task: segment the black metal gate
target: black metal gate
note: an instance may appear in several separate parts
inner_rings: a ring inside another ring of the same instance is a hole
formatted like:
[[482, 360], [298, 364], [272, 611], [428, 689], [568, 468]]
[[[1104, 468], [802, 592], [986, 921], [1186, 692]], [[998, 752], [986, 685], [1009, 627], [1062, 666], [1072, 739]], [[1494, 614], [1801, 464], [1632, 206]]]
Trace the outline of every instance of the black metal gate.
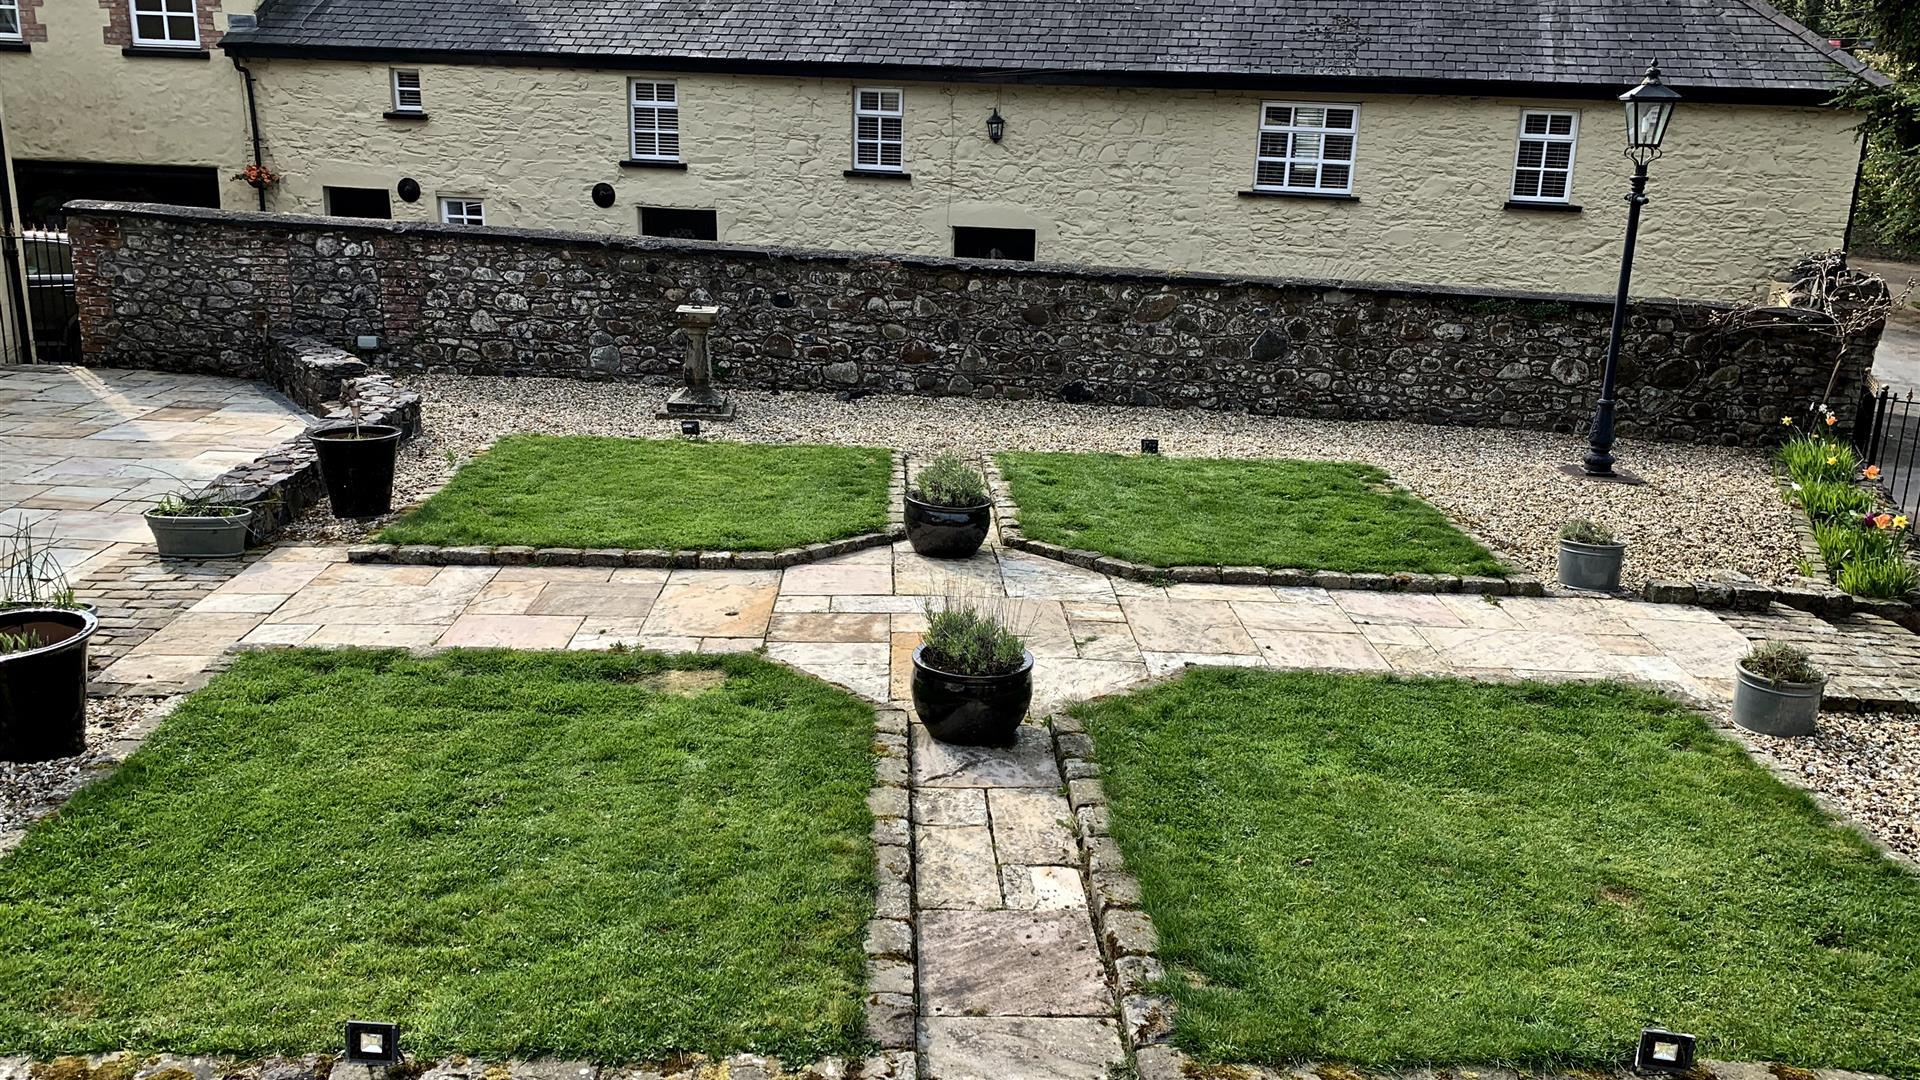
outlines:
[[1896, 504], [1916, 520], [1920, 520], [1920, 393], [1910, 389], [1903, 395], [1886, 386], [1876, 392], [1869, 389], [1862, 397], [1853, 431], [1854, 444], [1864, 464], [1879, 466], [1881, 482], [1885, 484]]
[[71, 243], [66, 231], [30, 225], [16, 232], [10, 230], [0, 237], [0, 247], [10, 265], [21, 269], [18, 283], [9, 299], [16, 307], [23, 342], [30, 332], [34, 358], [43, 363], [76, 363], [80, 357], [78, 324]]

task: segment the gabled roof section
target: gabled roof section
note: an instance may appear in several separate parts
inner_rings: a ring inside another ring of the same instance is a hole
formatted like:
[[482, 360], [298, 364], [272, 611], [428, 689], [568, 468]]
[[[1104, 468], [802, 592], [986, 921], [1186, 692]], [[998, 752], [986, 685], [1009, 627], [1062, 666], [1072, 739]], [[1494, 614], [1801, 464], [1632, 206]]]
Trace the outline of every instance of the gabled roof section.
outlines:
[[255, 30], [228, 33], [222, 46], [237, 55], [420, 60], [776, 73], [893, 73], [904, 78], [1357, 90], [1600, 95], [1637, 82], [1649, 59], [1658, 59], [1669, 82], [1694, 99], [1821, 101], [1853, 77], [1884, 83], [1882, 76], [1758, 0], [917, 0], [267, 0]]

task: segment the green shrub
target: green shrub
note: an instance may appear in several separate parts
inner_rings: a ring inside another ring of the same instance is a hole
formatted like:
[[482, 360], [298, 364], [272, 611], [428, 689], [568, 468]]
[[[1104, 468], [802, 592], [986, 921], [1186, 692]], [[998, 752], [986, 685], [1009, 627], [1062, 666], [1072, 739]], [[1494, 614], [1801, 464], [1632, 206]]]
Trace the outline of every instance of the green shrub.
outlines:
[[1810, 519], [1816, 524], [1831, 522], [1854, 522], [1872, 509], [1873, 501], [1871, 494], [1847, 481], [1803, 481], [1795, 497]]
[[947, 453], [938, 456], [920, 472], [912, 495], [918, 501], [941, 507], [976, 507], [990, 502], [985, 481], [980, 471], [970, 466], [957, 454]]
[[1850, 446], [1827, 438], [1811, 435], [1801, 435], [1784, 444], [1779, 451], [1779, 458], [1788, 475], [1794, 480], [1804, 485], [1822, 481], [1851, 482], [1859, 467], [1857, 455]]
[[1879, 599], [1900, 599], [1920, 590], [1920, 570], [1897, 549], [1887, 553], [1856, 558], [1841, 565], [1835, 583], [1848, 594]]
[[1615, 535], [1610, 529], [1586, 519], [1577, 518], [1568, 521], [1560, 528], [1559, 539], [1575, 543], [1591, 545], [1608, 545], [1616, 542]]
[[1824, 676], [1812, 663], [1806, 651], [1790, 644], [1779, 642], [1766, 642], [1753, 647], [1742, 661], [1743, 665], [1756, 676], [1771, 682], [1805, 683], [1818, 681]]
[[929, 610], [929, 626], [923, 638], [923, 662], [936, 670], [953, 674], [977, 676], [1004, 674], [1017, 670], [1025, 660], [1025, 644], [998, 611], [975, 606], [972, 602], [949, 599], [941, 610]]

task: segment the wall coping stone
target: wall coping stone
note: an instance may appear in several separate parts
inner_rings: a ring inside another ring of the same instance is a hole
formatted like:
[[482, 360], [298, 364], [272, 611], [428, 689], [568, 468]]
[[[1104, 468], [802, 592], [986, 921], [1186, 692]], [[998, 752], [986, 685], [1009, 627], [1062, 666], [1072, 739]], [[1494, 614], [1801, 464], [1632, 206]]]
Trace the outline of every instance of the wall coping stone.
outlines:
[[[638, 254], [759, 256], [803, 262], [869, 266], [883, 264], [956, 271], [980, 277], [1057, 278], [1151, 284], [1242, 286], [1331, 291], [1359, 289], [1371, 294], [1394, 297], [1442, 297], [1481, 300], [1554, 303], [1611, 310], [1614, 299], [1605, 295], [1347, 279], [1327, 279], [1158, 271], [1149, 269], [1048, 262], [1006, 262], [903, 253], [871, 253], [772, 245], [746, 245], [564, 230], [494, 226], [479, 228], [428, 221], [403, 221], [213, 209], [150, 203], [81, 199], [65, 204], [66, 215], [268, 227], [290, 236], [304, 230], [377, 235], [438, 237], [474, 243], [528, 243], [572, 248], [593, 247]], [[1642, 311], [1685, 308], [1731, 311], [1738, 305], [1723, 301], [1635, 296], [1632, 305]], [[1814, 314], [1803, 309], [1782, 308], [1775, 311]]]

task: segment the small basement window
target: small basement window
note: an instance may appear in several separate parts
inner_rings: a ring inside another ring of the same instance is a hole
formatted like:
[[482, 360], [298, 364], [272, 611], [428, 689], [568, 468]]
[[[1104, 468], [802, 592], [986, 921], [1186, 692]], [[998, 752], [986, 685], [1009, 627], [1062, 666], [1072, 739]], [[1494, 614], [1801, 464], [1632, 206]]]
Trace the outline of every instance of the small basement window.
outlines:
[[641, 207], [640, 211], [641, 235], [686, 240], [717, 241], [717, 211], [711, 210], [652, 207]]
[[442, 198], [440, 202], [441, 218], [442, 223], [481, 226], [486, 225], [484, 204], [482, 200], [463, 198]]
[[1033, 261], [1036, 256], [1036, 235], [1034, 230], [955, 226], [953, 230], [954, 238], [954, 257], [965, 258], [1026, 261]]
[[417, 70], [394, 69], [391, 74], [392, 80], [392, 112], [405, 113], [415, 114], [424, 112], [424, 105], [421, 73]]
[[326, 212], [332, 216], [377, 219], [391, 219], [390, 193], [385, 188], [373, 189], [328, 186], [324, 188]]

